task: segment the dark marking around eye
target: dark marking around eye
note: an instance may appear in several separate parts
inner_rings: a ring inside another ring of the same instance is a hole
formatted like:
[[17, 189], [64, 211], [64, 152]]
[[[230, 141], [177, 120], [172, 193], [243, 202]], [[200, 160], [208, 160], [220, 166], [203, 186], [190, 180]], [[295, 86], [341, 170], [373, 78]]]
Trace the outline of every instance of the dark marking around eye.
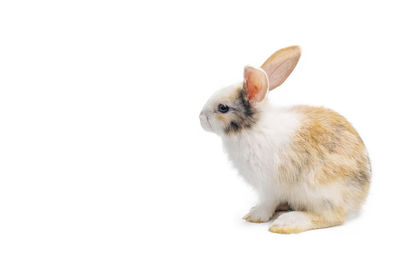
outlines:
[[224, 132], [227, 134], [237, 133], [244, 129], [249, 129], [255, 124], [258, 119], [257, 113], [255, 109], [251, 105], [248, 99], [245, 90], [243, 88], [238, 91], [238, 94], [236, 98], [233, 102], [231, 109], [233, 118], [226, 127]]

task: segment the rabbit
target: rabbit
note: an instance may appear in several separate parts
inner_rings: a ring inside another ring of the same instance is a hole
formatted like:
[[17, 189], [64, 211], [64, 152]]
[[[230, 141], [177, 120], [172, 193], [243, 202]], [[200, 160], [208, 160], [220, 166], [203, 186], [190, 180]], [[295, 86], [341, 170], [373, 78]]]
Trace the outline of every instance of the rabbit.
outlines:
[[208, 100], [200, 114], [200, 121], [203, 128], [220, 136], [225, 150], [239, 173], [256, 191], [259, 201], [243, 219], [249, 222], [260, 223], [269, 221], [277, 210], [290, 210], [281, 214], [273, 221], [269, 229], [271, 232], [286, 234], [340, 225], [348, 218], [349, 213], [359, 210], [366, 198], [370, 187], [371, 173], [370, 161], [365, 145], [357, 132], [344, 117], [329, 109], [309, 106], [278, 107], [272, 106], [268, 101], [268, 93], [283, 83], [296, 66], [301, 54], [300, 46], [291, 46], [277, 51], [265, 61], [261, 68], [250, 66], [244, 67], [244, 81], [219, 90]]

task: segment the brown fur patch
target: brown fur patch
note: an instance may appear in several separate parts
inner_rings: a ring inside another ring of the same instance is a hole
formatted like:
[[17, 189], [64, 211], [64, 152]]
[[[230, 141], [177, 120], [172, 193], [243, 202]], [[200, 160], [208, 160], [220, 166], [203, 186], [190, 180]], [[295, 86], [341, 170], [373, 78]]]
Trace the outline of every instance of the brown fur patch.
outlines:
[[308, 230], [301, 227], [297, 227], [281, 226], [271, 226], [268, 230], [274, 233], [285, 234], [289, 234], [298, 233]]
[[228, 122], [228, 118], [227, 118], [223, 115], [217, 115], [216, 118], [224, 122]]
[[[338, 184], [338, 193], [345, 204], [347, 202], [348, 206], [344, 207], [336, 207], [328, 201], [325, 207], [336, 208], [343, 208], [346, 210], [356, 208], [361, 205], [368, 192], [370, 179], [370, 168], [368, 156], [364, 145], [359, 135], [347, 120], [337, 113], [331, 110], [319, 107], [300, 106], [296, 106], [291, 109], [303, 116], [300, 128], [294, 137], [291, 147], [286, 152], [281, 155], [281, 163], [279, 167], [279, 181], [285, 184], [292, 185], [300, 183], [306, 183], [318, 190], [319, 187]], [[307, 205], [302, 206], [299, 204], [303, 210], [307, 210]]]

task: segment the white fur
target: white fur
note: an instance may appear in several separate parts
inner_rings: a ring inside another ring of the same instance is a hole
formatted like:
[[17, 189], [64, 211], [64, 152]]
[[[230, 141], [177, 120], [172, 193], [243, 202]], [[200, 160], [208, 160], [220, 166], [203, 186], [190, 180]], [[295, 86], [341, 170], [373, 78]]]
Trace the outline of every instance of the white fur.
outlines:
[[254, 222], [265, 222], [269, 220], [272, 217], [274, 210], [270, 203], [269, 202], [265, 202], [258, 205], [257, 205], [250, 210], [248, 214], [243, 217], [243, 219]]
[[256, 124], [250, 129], [244, 129], [237, 134], [229, 135], [224, 134], [223, 129], [224, 125], [214, 117], [218, 103], [224, 103], [228, 98], [241, 83], [221, 89], [208, 100], [200, 115], [201, 124], [205, 130], [211, 131], [216, 133], [222, 137], [224, 148], [234, 165], [249, 184], [257, 191], [259, 198], [259, 204], [250, 211], [247, 217], [254, 221], [267, 221], [273, 214], [277, 205], [282, 201], [286, 201], [284, 192], [285, 190], [276, 180], [279, 163], [280, 154], [288, 149], [293, 136], [301, 123], [301, 115], [288, 108], [273, 107], [266, 100], [258, 103], [256, 109], [258, 110], [260, 117]]
[[300, 115], [287, 108], [276, 108], [267, 103], [260, 103], [261, 107], [261, 118], [252, 129], [242, 131], [237, 135], [227, 136], [223, 136], [223, 141], [224, 147], [230, 158], [240, 173], [250, 185], [252, 185], [259, 195], [259, 205], [248, 214], [252, 217], [263, 217], [263, 221], [268, 220], [273, 213], [277, 205], [284, 200], [284, 190], [276, 180], [279, 163], [279, 156], [290, 144], [293, 136], [300, 125]]
[[306, 216], [303, 212], [296, 211], [292, 211], [287, 213], [282, 214], [272, 223], [271, 227], [278, 227], [297, 228], [308, 229], [312, 226], [312, 222], [310, 218]]

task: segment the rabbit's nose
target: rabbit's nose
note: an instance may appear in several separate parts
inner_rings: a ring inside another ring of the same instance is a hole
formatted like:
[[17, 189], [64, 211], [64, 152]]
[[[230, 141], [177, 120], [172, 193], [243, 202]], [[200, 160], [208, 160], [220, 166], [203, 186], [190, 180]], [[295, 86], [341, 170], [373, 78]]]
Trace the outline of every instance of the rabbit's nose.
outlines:
[[203, 118], [203, 120], [206, 119], [207, 115], [205, 111], [203, 111], [205, 110], [201, 111], [199, 117], [201, 121]]

